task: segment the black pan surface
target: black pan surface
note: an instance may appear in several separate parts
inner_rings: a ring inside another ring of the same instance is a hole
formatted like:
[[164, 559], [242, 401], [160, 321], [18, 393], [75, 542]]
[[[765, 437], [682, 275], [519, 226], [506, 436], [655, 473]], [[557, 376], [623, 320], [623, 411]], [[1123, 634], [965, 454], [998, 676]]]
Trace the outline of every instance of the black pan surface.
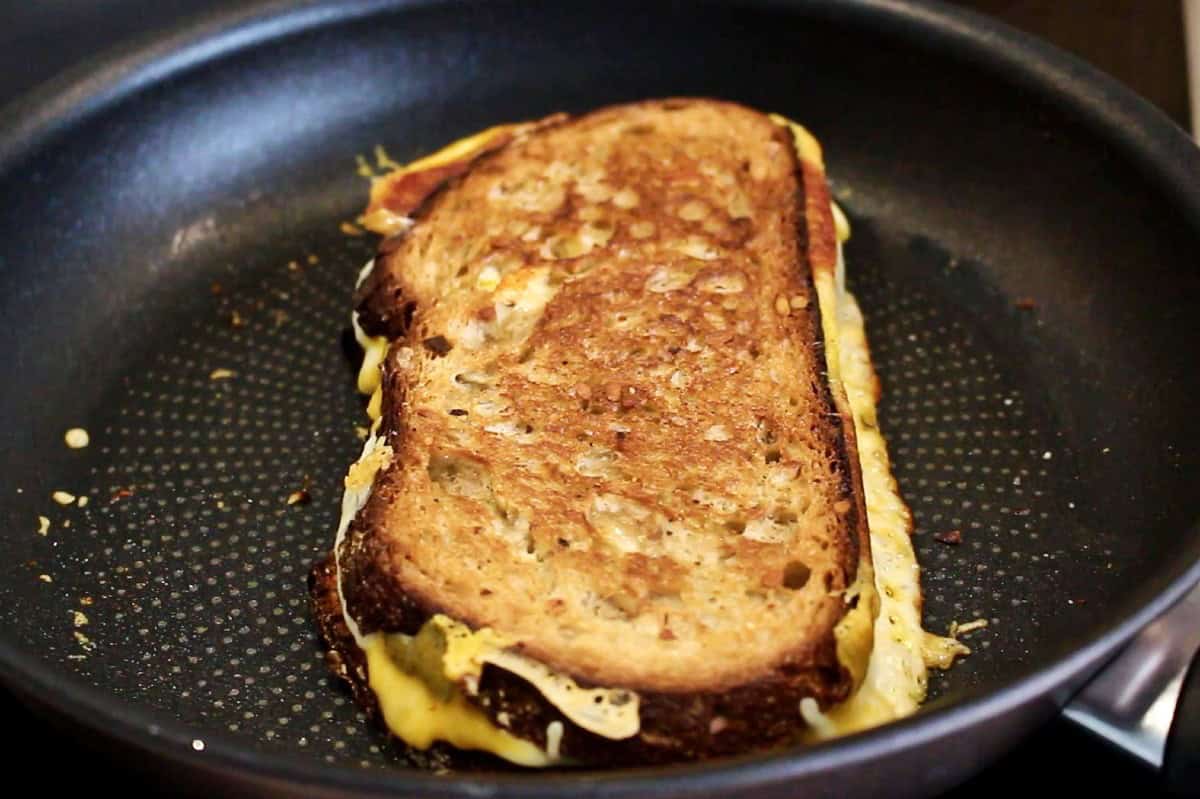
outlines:
[[[14, 687], [58, 713], [202, 772], [327, 790], [418, 790], [441, 795], [636, 795], [649, 785], [686, 795], [802, 785], [827, 791], [935, 790], [978, 768], [1064, 700], [1067, 688], [1196, 577], [1200, 425], [1196, 418], [1200, 227], [1200, 160], [1180, 132], [1129, 94], [1062, 56], [960, 13], [905, 2], [736, 5], [348, 3], [247, 11], [159, 43], [25, 104], [0, 136], [0, 316], [7, 388], [0, 398], [5, 497], [0, 545], [0, 668]], [[916, 521], [929, 629], [984, 617], [990, 626], [968, 638], [973, 656], [932, 682], [932, 700], [916, 719], [839, 743], [734, 763], [620, 774], [486, 775], [446, 780], [415, 772], [327, 677], [305, 602], [305, 572], [331, 546], [345, 465], [356, 455], [362, 406], [353, 389], [353, 351], [345, 343], [351, 283], [373, 244], [339, 229], [359, 211], [367, 188], [354, 159], [381, 144], [399, 161], [489, 124], [670, 93], [722, 96], [799, 118], [822, 139], [837, 198], [854, 222], [847, 259], [885, 389], [880, 418]], [[92, 432], [91, 447], [68, 451], [61, 434], [76, 425]], [[84, 507], [53, 502], [56, 489], [88, 499]], [[957, 548], [933, 539], [952, 528], [963, 532]], [[287, 496], [305, 486], [312, 502], [289, 506]], [[960, 734], [987, 721], [987, 735]]]

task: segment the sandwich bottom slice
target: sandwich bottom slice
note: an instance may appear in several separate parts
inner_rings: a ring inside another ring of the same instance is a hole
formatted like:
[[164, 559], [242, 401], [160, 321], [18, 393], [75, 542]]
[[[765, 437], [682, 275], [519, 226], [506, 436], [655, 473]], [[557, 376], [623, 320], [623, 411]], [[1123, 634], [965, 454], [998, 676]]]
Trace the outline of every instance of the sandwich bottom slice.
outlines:
[[880, 391], [858, 306], [845, 287], [841, 245], [849, 236], [849, 223], [829, 198], [820, 144], [788, 119], [712, 100], [663, 100], [490, 129], [374, 179], [364, 225], [386, 237], [360, 276], [352, 325], [365, 354], [358, 381], [373, 423], [361, 456], [349, 469], [334, 552], [311, 572], [310, 591], [332, 670], [349, 684], [357, 702], [399, 738], [412, 762], [432, 768], [488, 767], [498, 758], [523, 766], [659, 763], [718, 756], [844, 735], [911, 714], [925, 697], [928, 667], [947, 668], [965, 646], [924, 631], [910, 512], [899, 496], [875, 413]]

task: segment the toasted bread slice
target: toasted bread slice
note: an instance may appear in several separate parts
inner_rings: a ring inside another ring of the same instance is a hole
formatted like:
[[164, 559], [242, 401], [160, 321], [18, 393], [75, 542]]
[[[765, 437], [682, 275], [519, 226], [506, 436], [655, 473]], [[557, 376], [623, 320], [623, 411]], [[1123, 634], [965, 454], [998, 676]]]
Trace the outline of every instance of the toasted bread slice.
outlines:
[[[815, 713], [846, 700], [866, 673], [877, 606], [853, 416], [840, 380], [817, 285], [833, 286], [838, 242], [816, 143], [748, 108], [709, 100], [672, 100], [628, 105], [496, 132], [440, 171], [438, 180], [385, 211], [414, 220], [396, 227], [358, 289], [357, 320], [364, 337], [390, 341], [376, 407], [380, 418], [363, 458], [347, 478], [348, 510], [332, 564], [317, 574], [314, 591], [329, 600], [332, 579], [343, 617], [318, 613], [346, 677], [378, 694], [385, 670], [480, 728], [410, 728], [380, 707], [392, 731], [419, 747], [433, 738], [492, 751], [517, 762], [657, 762], [741, 751], [795, 740]], [[368, 656], [344, 651], [353, 640]]]

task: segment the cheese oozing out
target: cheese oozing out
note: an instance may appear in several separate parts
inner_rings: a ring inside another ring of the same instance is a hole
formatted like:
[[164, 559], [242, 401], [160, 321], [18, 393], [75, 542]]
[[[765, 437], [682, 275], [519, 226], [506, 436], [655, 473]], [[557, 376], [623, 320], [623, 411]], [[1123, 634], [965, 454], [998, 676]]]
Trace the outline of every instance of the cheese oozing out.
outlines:
[[[874, 575], [881, 610], [875, 622], [873, 646], [863, 682], [851, 697], [822, 714], [813, 702], [802, 703], [801, 712], [810, 727], [812, 738], [826, 739], [873, 727], [913, 713], [926, 696], [928, 667], [948, 668], [955, 656], [969, 651], [957, 641], [926, 633], [921, 624], [921, 595], [919, 568], [911, 542], [911, 513], [901, 498], [891, 470], [886, 444], [876, 422], [877, 379], [871, 362], [861, 309], [844, 284], [844, 263], [839, 240], [837, 268], [835, 274], [819, 273], [815, 279], [827, 348], [828, 367], [831, 378], [842, 382], [853, 417], [868, 518]], [[850, 236], [848, 222], [834, 204], [840, 241]]]
[[[864, 679], [852, 697], [822, 713], [813, 700], [802, 701], [800, 711], [811, 729], [810, 738], [825, 739], [852, 733], [912, 714], [926, 697], [929, 667], [948, 668], [957, 656], [968, 654], [970, 650], [957, 640], [927, 633], [921, 625], [922, 597], [918, 566], [911, 540], [912, 518], [891, 472], [886, 444], [877, 423], [878, 380], [871, 361], [863, 317], [855, 298], [846, 289], [842, 244], [850, 238], [850, 222], [836, 203], [830, 203], [838, 240], [836, 269], [831, 273], [819, 270], [814, 277], [826, 346], [827, 368], [831, 381], [841, 381], [852, 413], [866, 505], [875, 584], [880, 606], [874, 627], [873, 644]], [[783, 116], [772, 114], [773, 121], [792, 130], [798, 156], [805, 162], [824, 165], [820, 144], [805, 128]]]
[[[390, 730], [409, 745], [424, 749], [439, 739], [460, 748], [488, 751], [515, 764], [532, 767], [551, 765], [557, 760], [539, 747], [500, 728], [466, 698], [461, 688], [447, 676], [446, 664], [452, 650], [437, 640], [443, 622], [454, 623], [442, 616], [435, 616], [414, 636], [374, 633], [358, 642], [366, 656], [368, 683], [378, 701], [382, 717]], [[467, 632], [476, 647], [482, 648], [489, 645], [485, 631]]]
[[[637, 693], [621, 689], [582, 689], [568, 677], [510, 649], [512, 643], [488, 628], [473, 630], [442, 615], [433, 616], [415, 636], [392, 633], [363, 634], [345, 607], [338, 553], [350, 523], [369, 498], [375, 475], [390, 463], [391, 449], [376, 436], [380, 420], [381, 389], [380, 368], [390, 348], [387, 338], [367, 336], [352, 313], [353, 331], [365, 354], [357, 381], [359, 391], [371, 397], [367, 410], [373, 425], [360, 457], [347, 476], [335, 548], [337, 589], [345, 623], [367, 659], [368, 682], [390, 731], [413, 747], [426, 748], [437, 739], [461, 748], [484, 750], [519, 765], [538, 767], [560, 763], [561, 723], [551, 723], [544, 749], [505, 730], [469, 701], [485, 662], [524, 678], [576, 725], [607, 738], [622, 739], [638, 734], [640, 724]], [[797, 710], [809, 726], [809, 738], [824, 739], [862, 730], [911, 714], [925, 697], [928, 667], [948, 668], [955, 656], [969, 651], [959, 642], [926, 633], [921, 625], [919, 570], [910, 539], [911, 517], [892, 476], [885, 442], [876, 422], [877, 381], [870, 357], [860, 308], [845, 287], [841, 245], [851, 233], [845, 216], [835, 203], [832, 209], [839, 240], [837, 270], [815, 274], [830, 379], [842, 381], [854, 419], [871, 540], [874, 582], [880, 609], [871, 631], [871, 613], [850, 611], [836, 632], [839, 648], [872, 648], [857, 691], [845, 701], [822, 712], [811, 698], [803, 700]], [[403, 172], [439, 166], [477, 151], [511, 126], [499, 126], [459, 141], [403, 168]], [[799, 157], [811, 163], [822, 163], [821, 145], [802, 126], [773, 114], [773, 121], [792, 130]], [[371, 260], [358, 276], [361, 284], [375, 264]]]

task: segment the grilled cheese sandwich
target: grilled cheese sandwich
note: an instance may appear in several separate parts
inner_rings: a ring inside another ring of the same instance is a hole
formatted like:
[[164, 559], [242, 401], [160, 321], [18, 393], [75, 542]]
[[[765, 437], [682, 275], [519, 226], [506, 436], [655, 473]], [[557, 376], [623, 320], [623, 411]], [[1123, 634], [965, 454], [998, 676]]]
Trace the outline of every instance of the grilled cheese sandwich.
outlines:
[[[650, 761], [732, 751], [643, 724], [640, 692], [622, 681], [608, 688], [578, 666], [570, 673], [531, 655], [522, 630], [469, 625], [438, 612], [406, 630], [374, 629], [366, 635], [345, 596], [347, 534], [395, 457], [383, 417], [388, 386], [380, 367], [391, 359], [394, 374], [423, 357], [442, 358], [455, 346], [470, 353], [514, 341], [520, 347], [545, 320], [561, 286], [587, 277], [560, 273], [555, 262], [577, 262], [613, 240], [612, 222], [583, 207], [578, 227], [531, 237], [534, 224], [522, 220], [523, 260], [467, 252], [468, 296], [486, 298], [479, 313], [446, 317], [442, 334], [417, 342], [376, 317], [368, 332], [359, 309], [353, 316], [355, 334], [365, 353], [357, 387], [370, 397], [372, 428], [362, 456], [349, 472], [331, 571], [340, 621], [359, 651], [335, 658], [343, 677], [368, 685], [387, 728], [412, 747], [425, 748], [434, 740], [489, 752], [519, 765], [540, 766], [577, 760]], [[878, 384], [869, 357], [861, 314], [845, 287], [840, 244], [849, 234], [848, 222], [827, 196], [820, 146], [801, 126], [779, 117], [771, 117], [795, 149], [809, 248], [807, 252], [831, 398], [846, 425], [860, 487], [828, 503], [831, 517], [853, 516], [853, 503], [862, 504], [871, 536], [841, 589], [827, 585], [839, 608], [829, 634], [841, 688], [820, 696], [825, 685], [796, 701], [790, 726], [777, 724], [764, 743], [839, 735], [912, 713], [925, 694], [927, 665], [944, 665], [959, 647], [921, 629], [918, 569], [909, 538], [912, 520], [897, 491], [875, 418]], [[390, 237], [380, 249], [385, 259], [415, 226], [433, 222], [409, 216], [424, 204], [435, 185], [495, 165], [479, 157], [529, 138], [536, 151], [540, 132], [566, 122], [494, 127], [376, 181], [364, 224]], [[585, 526], [621, 557], [635, 561], [664, 560], [663, 536], [679, 537], [670, 554], [684, 553], [701, 570], [708, 553], [686, 539], [700, 536], [643, 500], [633, 499], [625, 492], [593, 491], [582, 507]], [[495, 539], [528, 547], [537, 518], [496, 498], [488, 473], [467, 455], [426, 454], [428, 479], [449, 487], [445, 500], [466, 499], [472, 514], [484, 507]], [[690, 234], [664, 243], [684, 257], [647, 266], [644, 293], [665, 294], [702, 284], [718, 297], [743, 295], [755, 280], [744, 271], [704, 269], [728, 255], [707, 236]], [[459, 372], [453, 380], [482, 396], [426, 395], [427, 412], [479, 417], [484, 434], [524, 446], [539, 442], [527, 423], [497, 410], [496, 374]], [[574, 175], [575, 190], [587, 200], [633, 212], [621, 221], [635, 243], [651, 219], [637, 217], [637, 204], [648, 202], [632, 188], [607, 186], [593, 177]], [[484, 668], [520, 680], [548, 710], [526, 714], [546, 724], [533, 732], [508, 709], [496, 710]], [[758, 552], [806, 532], [787, 512], [767, 512], [739, 522], [739, 544]], [[621, 465], [629, 456], [610, 448], [589, 447], [570, 461], [576, 473], [609, 487], [622, 485]], [[751, 591], [786, 592], [813, 582], [808, 562], [793, 559]], [[766, 298], [776, 318], [804, 317], [811, 296], [801, 291]], [[738, 707], [710, 710], [697, 739], [717, 739], [737, 722]], [[626, 127], [649, 126], [662, 107], [647, 104], [605, 111]], [[724, 173], [728, 218], [754, 213], [737, 178]], [[741, 434], [718, 420], [692, 432], [708, 445], [726, 443]], [[691, 501], [707, 510], [736, 518], [741, 509], [696, 487]], [[639, 407], [622, 393], [628, 386], [601, 384], [597, 392], [617, 409]], [[708, 210], [695, 198], [681, 202], [673, 212], [686, 222], [701, 222]], [[516, 187], [516, 204], [537, 215], [553, 201]], [[689, 101], [703, 106], [700, 119], [754, 112], [708, 101]], [[667, 651], [678, 638], [667, 614], [650, 621]], [[759, 432], [768, 467], [790, 455]], [[746, 181], [765, 180], [771, 165], [745, 159]], [[643, 625], [636, 606], [622, 608], [619, 594], [613, 613]], [[610, 426], [618, 443], [631, 431], [618, 412]], [[683, 368], [663, 372], [669, 386], [689, 381]], [[650, 706], [664, 702], [662, 690], [645, 691]], [[708, 691], [737, 699], [739, 685]], [[360, 274], [360, 285], [376, 276], [376, 261]], [[682, 350], [703, 349], [704, 344], [684, 336]], [[735, 750], [757, 748], [756, 740], [737, 740]], [[586, 404], [589, 398], [573, 384], [574, 398]], [[563, 752], [564, 732], [568, 739], [579, 752]], [[729, 325], [708, 310], [712, 326]], [[772, 684], [766, 691], [795, 697]], [[496, 226], [513, 221], [498, 212]], [[363, 582], [361, 569], [348, 578]], [[608, 322], [620, 329], [620, 314]], [[587, 352], [588, 340], [573, 342]]]

